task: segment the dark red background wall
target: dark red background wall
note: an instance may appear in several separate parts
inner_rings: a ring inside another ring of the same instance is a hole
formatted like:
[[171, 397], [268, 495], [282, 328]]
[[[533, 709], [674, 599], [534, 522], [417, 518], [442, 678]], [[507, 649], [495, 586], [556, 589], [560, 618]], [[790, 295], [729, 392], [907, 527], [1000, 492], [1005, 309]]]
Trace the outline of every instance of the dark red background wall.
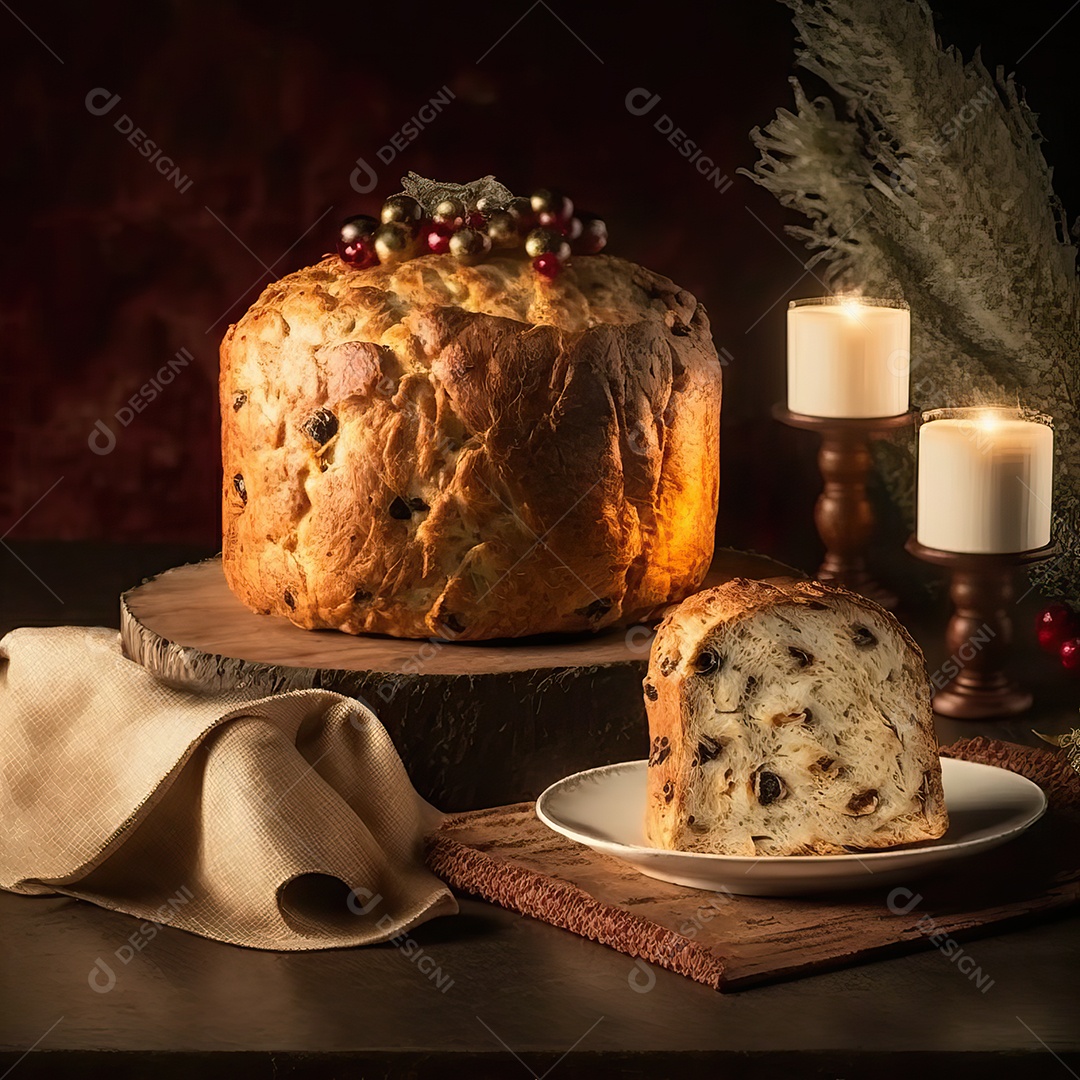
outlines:
[[[217, 346], [221, 335], [272, 277], [312, 261], [331, 248], [338, 218], [375, 209], [406, 170], [458, 181], [492, 171], [517, 192], [551, 182], [609, 220], [612, 251], [668, 274], [703, 298], [712, 316], [717, 347], [727, 352], [721, 540], [782, 554], [792, 530], [806, 532], [816, 484], [811, 439], [776, 428], [767, 406], [783, 393], [783, 309], [788, 298], [821, 292], [777, 236], [787, 217], [771, 198], [735, 172], [756, 158], [746, 133], [789, 102], [794, 38], [785, 7], [762, 0], [667, 4], [476, 3], [469, 5], [274, 4], [199, 0], [93, 7], [16, 0], [0, 14], [0, 77], [4, 84], [0, 332], [0, 532], [16, 537], [171, 539], [214, 545], [218, 536]], [[1045, 127], [1067, 205], [1077, 206], [1078, 171], [1067, 155], [1072, 99], [1066, 78], [1079, 12], [1051, 31], [1018, 69]], [[1069, 8], [1065, 0], [1002, 9], [951, 0], [940, 4], [942, 34], [968, 52], [981, 41], [990, 62], [1009, 66]], [[665, 113], [734, 181], [721, 193], [652, 126]], [[445, 84], [455, 98], [387, 167], [376, 153]], [[180, 349], [193, 358], [125, 427], [115, 414]], [[179, 192], [117, 129], [142, 128], [190, 182]], [[379, 186], [365, 197], [348, 182], [358, 157], [377, 167]], [[642, 86], [662, 99], [647, 117], [628, 112], [626, 94]], [[87, 110], [86, 95], [99, 87], [121, 98], [105, 116]], [[100, 420], [116, 434], [111, 453], [93, 453], [87, 441]]]

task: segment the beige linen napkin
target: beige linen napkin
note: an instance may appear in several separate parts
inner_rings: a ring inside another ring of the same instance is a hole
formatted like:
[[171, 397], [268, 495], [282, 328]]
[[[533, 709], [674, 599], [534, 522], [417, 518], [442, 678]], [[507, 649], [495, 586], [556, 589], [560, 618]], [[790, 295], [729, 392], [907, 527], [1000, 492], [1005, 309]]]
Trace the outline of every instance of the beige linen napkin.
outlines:
[[458, 911], [453, 895], [422, 863], [421, 837], [436, 826], [441, 816], [416, 794], [383, 726], [363, 703], [328, 691], [307, 690], [256, 699], [252, 693], [204, 695], [168, 687], [122, 655], [117, 632], [100, 628], [15, 629], [0, 641], [0, 888], [26, 894], [64, 894], [226, 942], [282, 950], [308, 950], [385, 941], [428, 919]]

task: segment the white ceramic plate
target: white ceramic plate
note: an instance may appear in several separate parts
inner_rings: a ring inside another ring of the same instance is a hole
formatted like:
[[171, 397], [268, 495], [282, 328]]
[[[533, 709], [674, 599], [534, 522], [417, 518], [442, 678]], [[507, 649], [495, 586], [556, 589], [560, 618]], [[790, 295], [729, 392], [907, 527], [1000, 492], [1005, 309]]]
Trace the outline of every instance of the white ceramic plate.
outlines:
[[885, 850], [830, 856], [727, 856], [664, 850], [647, 845], [643, 830], [647, 763], [643, 760], [596, 768], [564, 778], [546, 789], [536, 802], [537, 817], [554, 831], [627, 863], [648, 876], [686, 886], [751, 895], [799, 895], [912, 881], [932, 870], [1003, 843], [1024, 831], [1046, 811], [1046, 797], [1037, 785], [1018, 774], [992, 766], [952, 759], [942, 759], [943, 785], [951, 823], [946, 835], [937, 840]]

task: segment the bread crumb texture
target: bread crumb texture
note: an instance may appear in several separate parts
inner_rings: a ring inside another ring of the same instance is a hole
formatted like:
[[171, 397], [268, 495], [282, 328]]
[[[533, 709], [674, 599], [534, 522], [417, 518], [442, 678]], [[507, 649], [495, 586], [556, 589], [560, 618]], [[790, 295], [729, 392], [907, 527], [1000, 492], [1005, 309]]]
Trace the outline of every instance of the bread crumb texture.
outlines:
[[948, 825], [930, 703], [931, 694], [922, 654], [897, 619], [874, 603], [850, 592], [815, 582], [761, 582], [738, 579], [688, 598], [661, 623], [653, 644], [644, 691], [650, 731], [646, 832], [651, 844], [665, 848], [743, 856], [842, 854], [941, 837]]

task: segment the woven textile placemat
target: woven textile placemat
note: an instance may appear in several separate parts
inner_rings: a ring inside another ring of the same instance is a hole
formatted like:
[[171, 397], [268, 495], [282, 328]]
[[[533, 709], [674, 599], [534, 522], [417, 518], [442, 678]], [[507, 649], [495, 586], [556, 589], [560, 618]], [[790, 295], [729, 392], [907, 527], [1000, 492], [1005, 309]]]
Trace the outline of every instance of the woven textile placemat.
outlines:
[[960, 863], [961, 871], [918, 880], [897, 896], [894, 885], [811, 898], [765, 898], [706, 892], [650, 879], [617, 860], [555, 834], [537, 819], [531, 802], [456, 815], [429, 841], [428, 866], [453, 888], [605, 944], [645, 963], [628, 968], [631, 983], [647, 984], [650, 964], [666, 968], [721, 991], [731, 991], [936, 946], [981, 989], [989, 989], [994, 974], [977, 964], [978, 949], [968, 952], [966, 941], [1080, 902], [1080, 777], [1059, 754], [976, 737], [941, 749], [942, 755], [1010, 768], [1041, 784], [1051, 804], [1047, 815], [1019, 839]]

